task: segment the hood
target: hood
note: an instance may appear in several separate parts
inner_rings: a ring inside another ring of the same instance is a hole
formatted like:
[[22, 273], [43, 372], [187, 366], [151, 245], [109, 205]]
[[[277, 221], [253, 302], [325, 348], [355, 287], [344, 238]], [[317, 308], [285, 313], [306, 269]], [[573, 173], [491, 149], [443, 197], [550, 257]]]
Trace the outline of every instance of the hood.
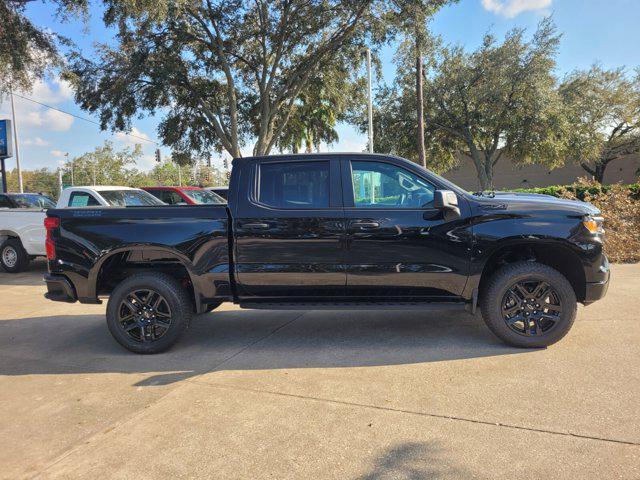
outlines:
[[600, 215], [600, 210], [590, 203], [577, 200], [562, 199], [548, 195], [529, 193], [505, 192], [496, 192], [494, 197], [476, 197], [481, 207], [485, 206], [493, 209], [514, 210], [550, 210], [566, 212], [570, 214], [587, 215]]

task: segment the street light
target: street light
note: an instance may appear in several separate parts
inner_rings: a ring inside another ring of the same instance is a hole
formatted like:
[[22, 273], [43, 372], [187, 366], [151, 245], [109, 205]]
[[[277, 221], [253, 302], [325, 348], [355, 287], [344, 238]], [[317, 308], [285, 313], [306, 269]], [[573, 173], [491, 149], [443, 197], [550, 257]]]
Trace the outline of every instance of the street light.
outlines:
[[13, 125], [13, 130], [15, 146], [15, 154], [17, 170], [18, 174], [19, 186], [19, 192], [23, 194], [23, 181], [21, 167], [20, 163], [19, 144], [17, 126], [15, 111], [14, 101], [14, 97], [12, 88], [10, 86], [10, 95], [12, 115]]
[[368, 84], [368, 147], [369, 153], [374, 153], [373, 142], [373, 122], [372, 99], [372, 82], [371, 59], [371, 52], [370, 48], [365, 49], [366, 57], [367, 70]]

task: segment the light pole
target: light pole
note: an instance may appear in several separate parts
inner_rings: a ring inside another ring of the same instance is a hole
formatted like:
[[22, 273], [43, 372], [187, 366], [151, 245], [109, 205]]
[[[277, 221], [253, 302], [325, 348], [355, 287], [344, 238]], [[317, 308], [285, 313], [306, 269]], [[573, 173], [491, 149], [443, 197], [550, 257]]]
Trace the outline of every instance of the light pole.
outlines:
[[370, 48], [366, 48], [367, 77], [368, 75], [368, 147], [369, 153], [374, 153], [373, 142], [373, 121], [372, 98], [372, 82], [371, 59], [371, 53]]
[[68, 166], [69, 164], [70, 172], [70, 178], [71, 186], [74, 186], [74, 174], [73, 163], [69, 163], [69, 155], [68, 151], [65, 155], [66, 160], [65, 162]]
[[15, 153], [16, 163], [18, 174], [19, 188], [19, 192], [23, 194], [23, 181], [20, 162], [19, 143], [15, 110], [14, 101], [14, 97], [12, 88], [10, 86], [10, 95], [12, 115], [13, 125], [13, 130], [15, 146]]

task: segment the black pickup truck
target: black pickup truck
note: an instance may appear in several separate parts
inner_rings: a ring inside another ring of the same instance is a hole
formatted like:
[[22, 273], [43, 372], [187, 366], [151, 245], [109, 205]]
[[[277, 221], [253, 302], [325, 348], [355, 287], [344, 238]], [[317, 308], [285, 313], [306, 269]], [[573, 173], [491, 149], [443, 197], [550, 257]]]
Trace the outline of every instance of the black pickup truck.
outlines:
[[504, 342], [518, 347], [542, 347], [560, 340], [574, 324], [577, 302], [588, 304], [605, 296], [609, 279], [609, 265], [603, 250], [603, 221], [595, 207], [587, 203], [526, 194], [471, 194], [410, 161], [390, 156], [367, 154], [319, 154], [254, 157], [234, 159], [227, 205], [48, 209], [46, 222], [49, 273], [45, 278], [50, 300], [99, 304], [101, 297], [108, 297], [107, 325], [114, 338], [127, 349], [140, 353], [156, 353], [171, 347], [188, 326], [192, 315], [210, 311], [227, 300], [251, 309], [462, 309], [474, 313], [479, 306], [487, 326]]

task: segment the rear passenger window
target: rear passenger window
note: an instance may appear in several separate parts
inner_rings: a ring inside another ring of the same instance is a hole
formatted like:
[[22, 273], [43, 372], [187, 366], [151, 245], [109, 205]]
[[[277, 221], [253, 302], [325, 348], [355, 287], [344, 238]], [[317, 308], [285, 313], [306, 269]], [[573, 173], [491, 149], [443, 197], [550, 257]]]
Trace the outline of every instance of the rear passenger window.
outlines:
[[85, 192], [75, 192], [71, 194], [68, 207], [77, 207], [100, 206], [99, 202], [90, 194]]
[[309, 209], [329, 207], [329, 161], [312, 161], [310, 162], [301, 162], [265, 163], [260, 165], [258, 201], [263, 204], [279, 208], [302, 208]]

